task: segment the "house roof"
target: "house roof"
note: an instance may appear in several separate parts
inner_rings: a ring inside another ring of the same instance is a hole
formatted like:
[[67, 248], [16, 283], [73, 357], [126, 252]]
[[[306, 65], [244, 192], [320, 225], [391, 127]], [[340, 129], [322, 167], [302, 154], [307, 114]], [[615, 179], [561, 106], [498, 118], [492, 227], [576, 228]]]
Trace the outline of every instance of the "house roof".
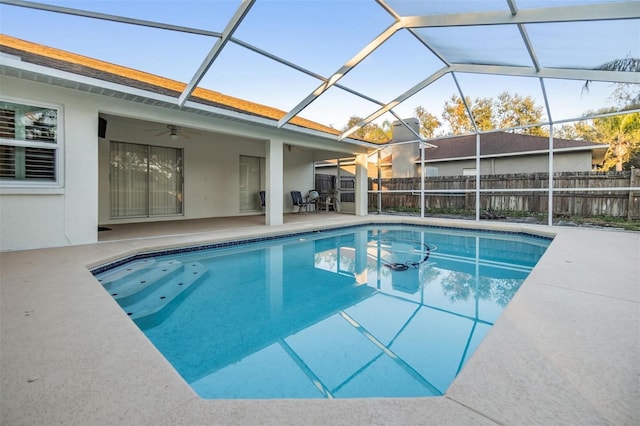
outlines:
[[[185, 83], [88, 57], [58, 49], [0, 34], [0, 52], [20, 57], [22, 61], [109, 82], [121, 84], [134, 88], [174, 97], [178, 97], [186, 87]], [[278, 120], [285, 115], [285, 111], [257, 103], [248, 101], [203, 88], [196, 88], [193, 92], [190, 99], [200, 103], [242, 113], [274, 120]], [[295, 117], [290, 123], [298, 126], [337, 135], [341, 132], [337, 130], [300, 117]]]
[[[549, 138], [545, 137], [519, 134], [506, 132], [480, 134], [480, 143], [481, 157], [487, 157], [521, 155], [525, 155], [545, 152], [549, 147]], [[471, 158], [475, 158], [476, 142], [476, 135], [465, 135], [456, 137], [434, 141], [435, 148], [427, 149], [425, 155], [427, 161], [451, 161]], [[609, 146], [608, 144], [594, 143], [594, 142], [553, 138], [554, 151], [594, 151], [594, 160], [596, 164], [600, 163]]]

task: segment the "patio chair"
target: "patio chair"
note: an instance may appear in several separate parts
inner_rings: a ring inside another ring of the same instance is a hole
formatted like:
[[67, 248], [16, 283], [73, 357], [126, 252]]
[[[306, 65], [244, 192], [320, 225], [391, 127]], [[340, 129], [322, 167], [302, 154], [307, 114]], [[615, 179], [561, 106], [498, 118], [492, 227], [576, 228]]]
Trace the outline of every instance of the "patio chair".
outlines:
[[307, 198], [309, 205], [309, 206], [313, 206], [314, 211], [317, 212], [321, 209], [322, 199], [319, 192], [316, 190], [311, 190], [308, 194]]
[[302, 197], [302, 195], [300, 191], [291, 191], [290, 193], [292, 198], [293, 206], [297, 206], [298, 207], [298, 211], [296, 212], [300, 213], [303, 209], [308, 212], [308, 208], [310, 204], [310, 203]]
[[325, 202], [325, 207], [327, 212], [332, 208], [334, 212], [339, 212], [340, 204], [340, 192], [338, 189], [334, 189], [329, 191]]

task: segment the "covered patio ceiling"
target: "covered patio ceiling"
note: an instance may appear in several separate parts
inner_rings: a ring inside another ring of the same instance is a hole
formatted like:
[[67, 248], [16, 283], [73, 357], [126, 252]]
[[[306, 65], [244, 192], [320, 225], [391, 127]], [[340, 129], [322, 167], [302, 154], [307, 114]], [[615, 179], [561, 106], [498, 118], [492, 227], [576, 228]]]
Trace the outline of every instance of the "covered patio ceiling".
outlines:
[[[270, 125], [287, 129], [292, 119], [300, 116], [337, 130], [326, 136], [347, 142], [363, 144], [353, 133], [368, 123], [391, 122], [414, 116], [419, 106], [436, 115], [451, 96], [465, 98], [496, 97], [505, 91], [534, 99], [544, 110], [542, 122], [524, 123], [519, 127], [571, 121], [601, 115], [604, 107], [610, 108], [611, 83], [631, 84], [636, 93], [640, 87], [640, 1], [576, 0], [501, 0], [467, 1], [368, 0], [319, 1], [226, 0], [210, 1], [54, 1], [38, 2], [0, 0], [0, 26], [4, 34], [184, 82], [187, 86], [175, 100], [174, 108], [198, 109], [198, 103], [190, 97], [195, 89], [200, 87], [280, 109], [284, 114]], [[640, 105], [627, 105], [614, 111], [637, 112]], [[476, 132], [480, 132], [465, 104], [467, 116]], [[419, 141], [425, 138], [407, 126]], [[380, 147], [371, 140], [364, 145]]]

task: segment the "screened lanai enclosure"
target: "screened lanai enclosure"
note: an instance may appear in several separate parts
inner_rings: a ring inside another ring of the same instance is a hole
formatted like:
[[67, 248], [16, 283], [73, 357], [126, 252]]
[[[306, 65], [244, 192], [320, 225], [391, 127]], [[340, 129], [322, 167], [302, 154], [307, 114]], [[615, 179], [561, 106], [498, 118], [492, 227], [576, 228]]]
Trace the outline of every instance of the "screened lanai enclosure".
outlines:
[[596, 0], [487, 0], [483, 1], [379, 0], [302, 1], [287, 0], [145, 1], [30, 1], [0, 0], [0, 29], [6, 35], [186, 83], [178, 96], [171, 96], [159, 106], [171, 110], [209, 111], [193, 93], [202, 88], [272, 108], [269, 116], [243, 111], [241, 106], [217, 108], [215, 114], [272, 128], [319, 134], [325, 139], [366, 148], [368, 184], [354, 180], [353, 158], [341, 158], [316, 164], [315, 175], [334, 176], [331, 190], [341, 191], [344, 204], [368, 191], [368, 212], [399, 210], [424, 216], [433, 211], [465, 210], [477, 221], [496, 211], [524, 211], [540, 213], [551, 226], [555, 217], [572, 214], [615, 215], [633, 218], [640, 216], [640, 177], [634, 167], [640, 151], [640, 2]]

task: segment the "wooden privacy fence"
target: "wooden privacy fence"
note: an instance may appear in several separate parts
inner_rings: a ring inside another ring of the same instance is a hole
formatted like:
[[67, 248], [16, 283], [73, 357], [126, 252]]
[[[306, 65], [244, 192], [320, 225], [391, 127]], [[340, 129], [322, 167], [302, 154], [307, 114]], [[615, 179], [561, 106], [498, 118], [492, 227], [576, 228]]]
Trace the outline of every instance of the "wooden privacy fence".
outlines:
[[[640, 220], [640, 169], [622, 172], [567, 172], [554, 174], [553, 211], [556, 215], [578, 216], [587, 217], [604, 215]], [[483, 175], [480, 179], [481, 185], [480, 204], [482, 209], [492, 209], [499, 211], [538, 213], [548, 213], [548, 173], [531, 173], [527, 174]], [[443, 176], [425, 178], [425, 191], [438, 191], [425, 194], [425, 208], [443, 210], [475, 210], [475, 195], [476, 181], [475, 176]], [[407, 210], [420, 208], [420, 177], [414, 178], [389, 178], [381, 180], [381, 206], [383, 211], [403, 209]], [[378, 210], [378, 192], [369, 192], [369, 210]], [[369, 178], [369, 191], [378, 191], [378, 179]], [[503, 190], [517, 190], [514, 192], [507, 192]]]

